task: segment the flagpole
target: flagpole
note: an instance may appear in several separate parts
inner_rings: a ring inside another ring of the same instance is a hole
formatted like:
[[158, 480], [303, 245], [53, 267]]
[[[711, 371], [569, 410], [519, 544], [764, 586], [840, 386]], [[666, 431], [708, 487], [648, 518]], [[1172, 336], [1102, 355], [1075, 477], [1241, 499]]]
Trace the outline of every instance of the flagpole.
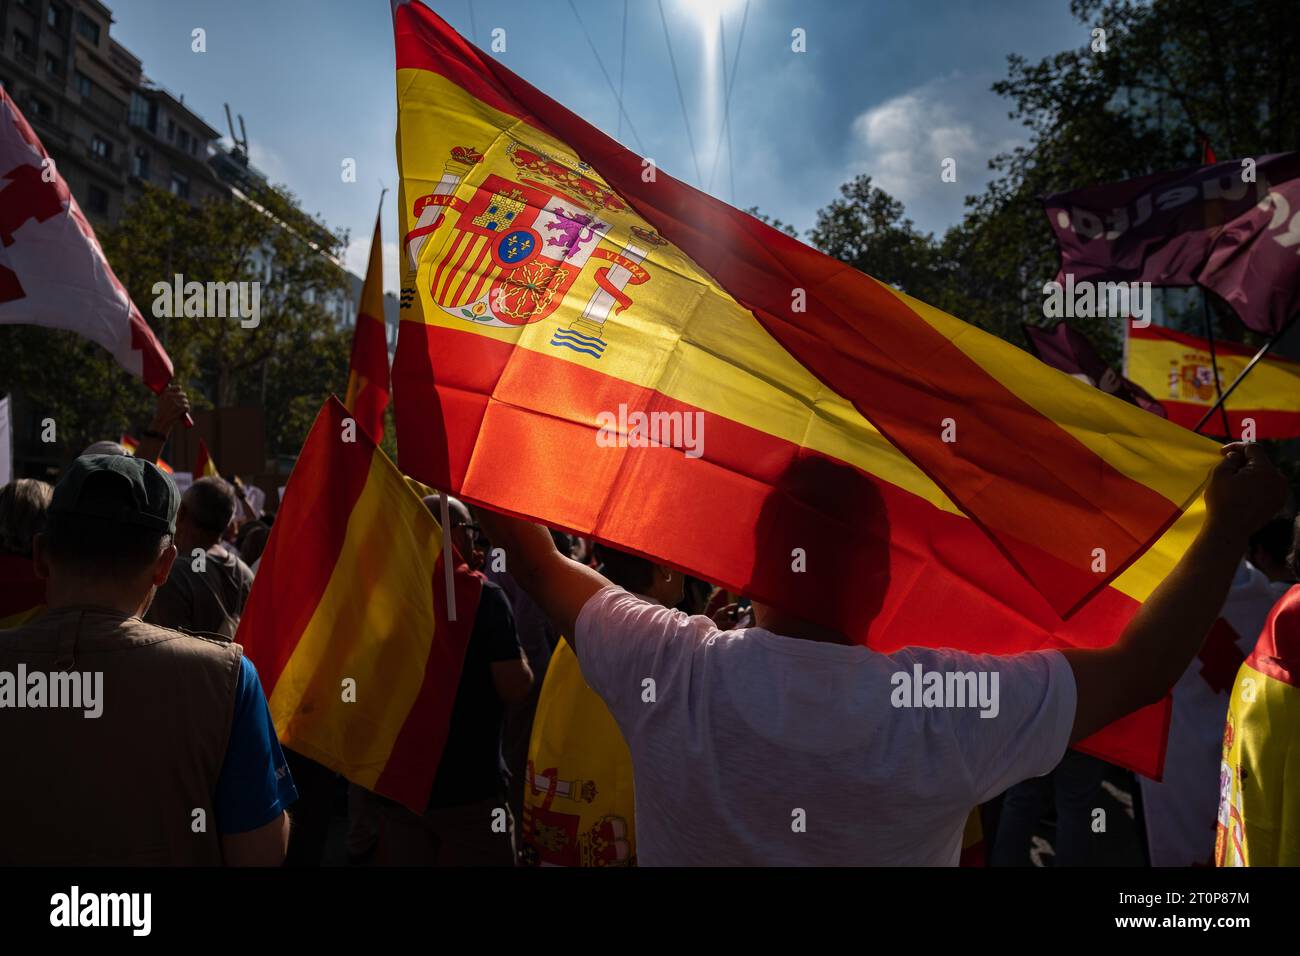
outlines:
[[1204, 415], [1192, 431], [1198, 432], [1213, 414], [1223, 406], [1227, 399], [1241, 382], [1253, 369], [1271, 350], [1276, 343], [1281, 340], [1300, 318], [1300, 311], [1290, 318], [1280, 330], [1259, 350], [1246, 367], [1223, 393], [1215, 404]]
[[449, 494], [446, 490], [439, 494], [442, 529], [443, 555], [446, 595], [447, 617], [449, 622], [457, 621], [454, 586], [454, 554], [452, 549], [449, 504]]
[[[1226, 409], [1223, 405], [1224, 397], [1218, 368], [1213, 330], [1213, 323], [1209, 300], [1209, 293], [1202, 287], [1200, 290], [1202, 299], [1204, 324], [1212, 366], [1212, 370], [1216, 393], [1218, 400], [1217, 404], [1220, 410], [1225, 437], [1229, 439], [1233, 438]], [[1205, 419], [1197, 427], [1198, 432]]]

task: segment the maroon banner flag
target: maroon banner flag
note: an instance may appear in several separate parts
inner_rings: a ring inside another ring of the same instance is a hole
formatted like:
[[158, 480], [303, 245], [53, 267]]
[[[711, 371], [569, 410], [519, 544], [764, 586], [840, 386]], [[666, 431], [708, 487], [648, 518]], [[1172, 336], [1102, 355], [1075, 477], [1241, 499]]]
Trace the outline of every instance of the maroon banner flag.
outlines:
[[1102, 391], [1134, 404], [1163, 418], [1168, 417], [1164, 407], [1141, 387], [1120, 375], [1104, 361], [1088, 338], [1062, 320], [1051, 327], [1023, 326], [1026, 336], [1040, 359], [1051, 366], [1083, 380]]
[[1043, 202], [1061, 252], [1061, 274], [1073, 274], [1075, 281], [1145, 281], [1160, 286], [1204, 286], [1224, 299], [1247, 327], [1264, 335], [1275, 335], [1300, 309], [1300, 151], [1154, 174], [1128, 181], [1091, 186], [1049, 197]]

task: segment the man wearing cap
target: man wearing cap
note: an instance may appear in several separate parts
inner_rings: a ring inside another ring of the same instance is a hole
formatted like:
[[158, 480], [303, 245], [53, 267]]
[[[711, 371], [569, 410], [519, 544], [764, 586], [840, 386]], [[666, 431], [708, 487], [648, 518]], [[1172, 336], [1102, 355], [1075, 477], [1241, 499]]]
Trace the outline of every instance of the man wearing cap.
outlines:
[[[141, 618], [172, 568], [179, 494], [171, 480], [150, 462], [137, 458], [98, 454], [77, 459], [54, 489], [45, 531], [34, 542], [34, 564], [47, 583], [47, 612], [25, 626], [0, 633], [0, 764], [7, 780], [0, 790], [0, 864], [99, 864], [278, 865], [284, 858], [288, 836], [287, 806], [298, 796], [275, 736], [259, 678], [239, 646], [224, 639], [196, 637], [145, 623]], [[101, 689], [94, 707], [62, 706], [67, 695], [44, 692], [80, 680]]]

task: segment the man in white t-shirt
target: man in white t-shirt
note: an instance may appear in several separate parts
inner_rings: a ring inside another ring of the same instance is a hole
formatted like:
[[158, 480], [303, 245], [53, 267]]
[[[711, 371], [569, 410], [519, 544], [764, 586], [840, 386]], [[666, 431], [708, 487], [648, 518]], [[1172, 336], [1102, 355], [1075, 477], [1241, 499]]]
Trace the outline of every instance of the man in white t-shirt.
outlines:
[[[885, 655], [851, 643], [844, 635], [755, 601], [756, 627], [722, 632], [709, 620], [650, 604], [614, 587], [595, 570], [559, 555], [546, 528], [484, 511], [480, 519], [493, 543], [505, 548], [512, 573], [573, 645], [588, 683], [603, 698], [621, 728], [633, 758], [640, 863], [644, 865], [956, 865], [969, 809], [1019, 781], [1052, 770], [1069, 744], [1165, 694], [1193, 656], [1215, 618], [1250, 533], [1277, 510], [1285, 496], [1286, 482], [1255, 445], [1232, 444], [1211, 478], [1204, 529], [1111, 648], [1033, 652], [1000, 658], [916, 647]], [[900, 706], [930, 671], [943, 675], [947, 688], [961, 690], [964, 706]], [[874, 575], [848, 574], [835, 583], [845, 601], [876, 602], [889, 574], [881, 568]]]

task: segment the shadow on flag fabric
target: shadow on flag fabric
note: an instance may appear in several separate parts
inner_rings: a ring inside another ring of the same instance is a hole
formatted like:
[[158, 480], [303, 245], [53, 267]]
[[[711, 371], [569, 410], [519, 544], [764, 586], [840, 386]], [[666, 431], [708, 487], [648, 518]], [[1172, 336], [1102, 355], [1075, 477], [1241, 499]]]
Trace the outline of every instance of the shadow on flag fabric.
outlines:
[[108, 264], [91, 226], [40, 141], [6, 91], [0, 87], [0, 324], [29, 324], [75, 332], [107, 349], [124, 369], [141, 379], [153, 392], [162, 392], [172, 377], [172, 363], [153, 332]]
[[346, 428], [347, 409], [334, 397], [320, 410], [291, 476], [236, 636], [260, 672], [281, 743], [338, 772], [356, 784], [423, 814], [446, 740], [452, 708], [481, 587], [481, 580], [462, 566], [454, 577], [457, 621], [447, 621], [441, 527], [403, 476], [362, 430]]
[[1203, 286], [1227, 302], [1245, 326], [1265, 336], [1277, 333], [1300, 309], [1300, 259], [1294, 214], [1300, 207], [1300, 151], [1158, 173], [1127, 181], [1090, 186], [1045, 198], [1045, 209], [1060, 249], [1062, 275], [1072, 274], [1076, 281], [1146, 281], [1158, 286]]
[[381, 222], [377, 215], [367, 271], [360, 298], [352, 345], [348, 380], [344, 403], [361, 426], [377, 442], [382, 441], [384, 433], [384, 414], [389, 402], [389, 367], [387, 334], [384, 316]]
[[[1214, 366], [1206, 339], [1151, 324], [1148, 328], [1130, 327], [1128, 351], [1128, 373], [1137, 384], [1155, 394], [1166, 409], [1170, 420], [1193, 429], [1218, 398], [1214, 380]], [[1253, 422], [1254, 439], [1283, 439], [1300, 437], [1300, 362], [1274, 354], [1260, 361], [1246, 378], [1230, 394], [1225, 403], [1229, 425], [1235, 438], [1240, 438], [1247, 421]], [[1252, 359], [1256, 350], [1216, 339], [1214, 346], [1220, 380], [1224, 387], [1236, 380]], [[1201, 432], [1217, 435], [1222, 432], [1221, 418], [1217, 413], [1207, 421]]]
[[1049, 328], [1024, 324], [1023, 329], [1034, 350], [1042, 361], [1105, 392], [1162, 417], [1169, 417], [1161, 405], [1145, 390], [1118, 374], [1102, 359], [1089, 338], [1063, 321]]
[[[422, 4], [395, 7], [403, 310], [392, 380], [402, 470], [473, 502], [602, 540], [832, 627], [883, 651], [913, 644], [1004, 654], [1043, 647], [1108, 645], [1185, 548], [1204, 516], [1198, 495], [1219, 454], [1214, 444], [1047, 367], [1019, 349], [864, 275], [666, 175], [477, 50]], [[1167, 703], [1141, 710], [1085, 742], [1084, 749], [1149, 774], [1159, 774]], [[866, 599], [846, 600], [846, 580]]]

